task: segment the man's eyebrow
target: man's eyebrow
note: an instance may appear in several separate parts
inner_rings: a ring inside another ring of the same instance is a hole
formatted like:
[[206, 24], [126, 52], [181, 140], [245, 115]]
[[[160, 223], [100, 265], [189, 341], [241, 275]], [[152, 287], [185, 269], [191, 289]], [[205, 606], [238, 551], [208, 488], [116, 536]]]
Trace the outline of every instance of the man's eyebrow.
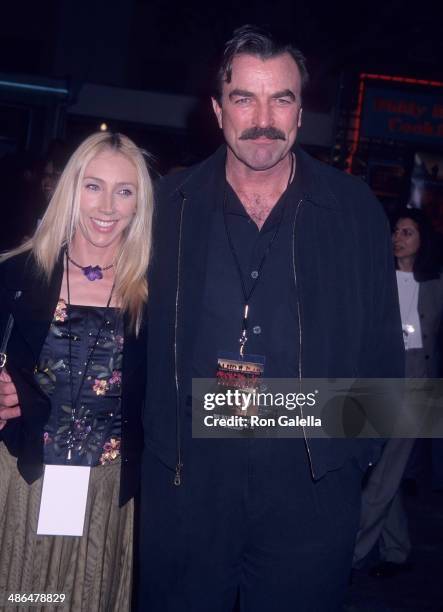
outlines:
[[289, 97], [292, 101], [295, 101], [296, 97], [294, 93], [290, 90], [288, 89], [284, 89], [286, 90], [279, 91], [273, 94], [272, 93], [272, 98], [276, 99], [277, 98]]
[[[235, 89], [229, 93], [229, 99], [236, 97], [254, 97], [254, 93], [247, 90]], [[285, 97], [289, 97], [293, 101], [297, 100], [295, 95], [290, 89], [286, 89], [274, 93], [271, 97], [274, 99]]]
[[235, 89], [229, 93], [229, 99], [231, 99], [234, 97], [252, 97], [255, 95], [251, 92], [246, 90], [239, 89]]

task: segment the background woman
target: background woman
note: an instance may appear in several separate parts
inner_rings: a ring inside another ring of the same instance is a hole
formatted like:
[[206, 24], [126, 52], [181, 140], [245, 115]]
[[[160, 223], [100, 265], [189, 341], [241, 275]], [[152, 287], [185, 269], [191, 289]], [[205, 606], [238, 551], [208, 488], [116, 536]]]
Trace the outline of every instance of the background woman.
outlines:
[[[437, 378], [443, 375], [442, 333], [443, 329], [443, 281], [435, 241], [436, 237], [426, 216], [420, 209], [405, 209], [396, 222], [393, 240], [397, 266], [397, 276], [406, 352], [407, 377], [418, 377]], [[431, 439], [432, 465], [432, 485], [435, 490], [443, 490], [443, 444], [441, 439]], [[404, 476], [410, 481], [417, 479], [420, 473], [427, 440], [417, 440]], [[410, 322], [411, 317], [415, 317], [415, 324]], [[408, 307], [412, 299], [413, 308]]]
[[[144, 392], [144, 312], [148, 293], [146, 275], [151, 245], [152, 187], [142, 152], [126, 136], [99, 132], [86, 139], [70, 158], [42, 221], [31, 240], [3, 256], [0, 268], [0, 311], [3, 330], [11, 312], [15, 322], [8, 346], [7, 371], [2, 371], [2, 398], [0, 413], [1, 438], [0, 447], [0, 593], [64, 593], [71, 610], [129, 610], [131, 593], [133, 517], [133, 497], [137, 490], [141, 447], [141, 405]], [[44, 465], [91, 467], [82, 536], [36, 535], [42, 488]]]
[[[406, 378], [438, 378], [441, 365], [438, 343], [443, 314], [443, 280], [440, 276], [434, 251], [433, 235], [430, 224], [422, 211], [415, 209], [404, 209], [397, 218], [392, 237], [397, 270], [397, 280], [406, 359]], [[400, 439], [392, 438], [386, 443], [380, 460], [372, 472], [363, 493], [361, 521], [354, 556], [354, 568], [358, 566], [378, 541], [381, 562], [369, 572], [376, 577], [390, 577], [409, 567], [408, 561], [411, 549], [406, 514], [404, 510], [399, 486], [414, 444], [414, 439]], [[437, 448], [442, 440], [433, 440], [435, 458], [441, 467], [442, 456], [437, 460]]]

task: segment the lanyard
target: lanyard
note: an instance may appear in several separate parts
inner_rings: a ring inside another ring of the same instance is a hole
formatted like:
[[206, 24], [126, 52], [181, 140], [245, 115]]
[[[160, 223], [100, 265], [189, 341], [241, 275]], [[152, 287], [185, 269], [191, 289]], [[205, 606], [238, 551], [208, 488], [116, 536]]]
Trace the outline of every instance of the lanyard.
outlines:
[[[240, 357], [244, 359], [244, 348], [248, 340], [248, 327], [249, 303], [261, 278], [261, 273], [273, 245], [279, 233], [282, 223], [286, 208], [287, 201], [284, 202], [284, 206], [282, 210], [281, 215], [273, 234], [264, 252], [259, 264], [256, 276], [248, 292], [237, 254], [233, 242], [227, 219], [227, 190], [225, 185], [223, 200], [223, 214], [225, 229], [229, 245], [234, 261], [240, 281], [244, 302], [241, 337], [239, 338], [240, 350]], [[285, 196], [293, 175], [294, 169], [294, 156], [291, 152], [291, 167], [287, 185], [283, 197]]]
[[[105, 326], [105, 322], [109, 309], [114, 289], [114, 284], [113, 282], [108, 300], [103, 313], [103, 317], [93, 343], [90, 348], [86, 362], [83, 370], [83, 374], [78, 387], [76, 395], [74, 397], [74, 388], [72, 370], [73, 366], [72, 361], [72, 343], [71, 320], [71, 313], [68, 313], [68, 340], [69, 362], [70, 394], [71, 398], [71, 413], [70, 426], [68, 436], [68, 450], [67, 459], [69, 462], [72, 458], [72, 451], [77, 440], [75, 430], [77, 410], [89, 367], [91, 363], [95, 350]], [[69, 309], [71, 305], [70, 298], [69, 265], [69, 258], [67, 248], [65, 252], [66, 258], [66, 272], [68, 307]]]

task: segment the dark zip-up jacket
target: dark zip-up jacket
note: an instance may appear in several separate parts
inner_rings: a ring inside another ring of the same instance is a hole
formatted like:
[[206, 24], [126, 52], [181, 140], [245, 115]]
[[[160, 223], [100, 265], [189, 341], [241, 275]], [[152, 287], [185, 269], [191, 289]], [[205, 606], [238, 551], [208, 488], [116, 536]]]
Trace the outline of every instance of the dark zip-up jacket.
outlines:
[[[14, 325], [7, 349], [7, 369], [17, 389], [22, 416], [16, 419], [11, 419], [0, 433], [0, 440], [4, 441], [10, 453], [18, 458], [18, 468], [24, 479], [30, 484], [43, 474], [43, 429], [48, 420], [51, 403], [34, 379], [34, 371], [51, 323], [60, 292], [63, 273], [63, 263], [60, 257], [48, 284], [38, 271], [33, 257], [25, 253], [7, 260], [0, 265], [0, 333], [2, 337], [10, 312], [14, 318]], [[144, 329], [137, 338], [130, 332], [126, 332], [123, 353], [122, 389], [122, 417], [120, 506], [136, 494], [139, 486], [141, 456], [143, 441], [141, 418], [145, 389], [146, 337]], [[128, 322], [125, 317], [124, 324], [128, 330]], [[17, 292], [21, 293], [16, 299]]]
[[[364, 183], [315, 160], [298, 147], [295, 155], [302, 175], [301, 199], [298, 203], [293, 238], [293, 271], [299, 302], [299, 375], [306, 378], [337, 377], [402, 377], [404, 373], [404, 352], [390, 234], [386, 217], [379, 203]], [[148, 356], [147, 399], [144, 418], [145, 446], [180, 477], [181, 463], [186, 471], [186, 458], [182, 442], [189, 434], [187, 425], [190, 409], [192, 356], [203, 300], [210, 221], [216, 205], [216, 191], [227, 150], [223, 147], [204, 162], [181, 173], [162, 179], [157, 185], [157, 200], [154, 221], [154, 250], [150, 274], [150, 296], [148, 326]], [[338, 468], [351, 456], [355, 456], [363, 467], [377, 458], [379, 443], [368, 440], [309, 439], [307, 445], [313, 475], [317, 479], [330, 470]]]

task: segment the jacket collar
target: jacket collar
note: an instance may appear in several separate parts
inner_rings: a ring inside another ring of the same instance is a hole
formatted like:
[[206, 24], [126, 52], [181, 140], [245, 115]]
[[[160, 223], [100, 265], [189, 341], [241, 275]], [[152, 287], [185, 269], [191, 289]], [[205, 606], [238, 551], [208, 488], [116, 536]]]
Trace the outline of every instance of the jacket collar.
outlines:
[[[298, 144], [295, 148], [295, 153], [298, 166], [298, 175], [301, 180], [301, 190], [304, 199], [320, 207], [335, 210], [341, 210], [340, 202], [335, 196], [325, 175], [325, 169], [330, 170], [328, 166], [316, 160], [306, 153]], [[221, 145], [216, 152], [201, 163], [191, 168], [178, 185], [171, 192], [178, 192], [184, 197], [189, 197], [200, 194], [213, 186], [214, 181], [224, 171], [226, 156], [226, 145]]]
[[178, 193], [185, 198], [191, 198], [196, 196], [200, 197], [202, 192], [211, 191], [214, 187], [214, 181], [220, 180], [220, 176], [224, 176], [226, 155], [226, 148], [223, 144], [210, 156], [200, 163], [190, 168], [185, 174], [182, 179], [172, 190], [170, 194]]
[[[202, 310], [205, 286], [206, 265], [209, 246], [208, 242], [213, 214], [222, 192], [225, 173], [226, 147], [222, 146], [213, 155], [200, 164], [188, 170], [180, 177], [171, 177], [173, 183], [169, 184], [169, 179], [164, 185], [163, 197], [181, 201], [180, 242], [180, 255], [179, 292], [176, 298], [178, 304], [177, 337], [178, 345], [187, 349], [178, 360], [178, 374], [181, 381], [187, 380], [191, 363], [189, 356], [192, 352]], [[303, 196], [312, 204], [310, 208], [314, 218], [318, 216], [314, 212], [338, 208], [338, 204], [327, 184], [326, 180], [321, 177], [323, 166], [302, 151], [298, 149], [296, 153], [299, 165], [297, 175]]]
[[319, 207], [340, 211], [342, 208], [339, 201], [332, 190], [328, 178], [329, 172], [334, 172], [330, 166], [318, 161], [306, 153], [298, 144], [295, 149], [296, 158], [301, 179], [301, 188], [304, 199]]

